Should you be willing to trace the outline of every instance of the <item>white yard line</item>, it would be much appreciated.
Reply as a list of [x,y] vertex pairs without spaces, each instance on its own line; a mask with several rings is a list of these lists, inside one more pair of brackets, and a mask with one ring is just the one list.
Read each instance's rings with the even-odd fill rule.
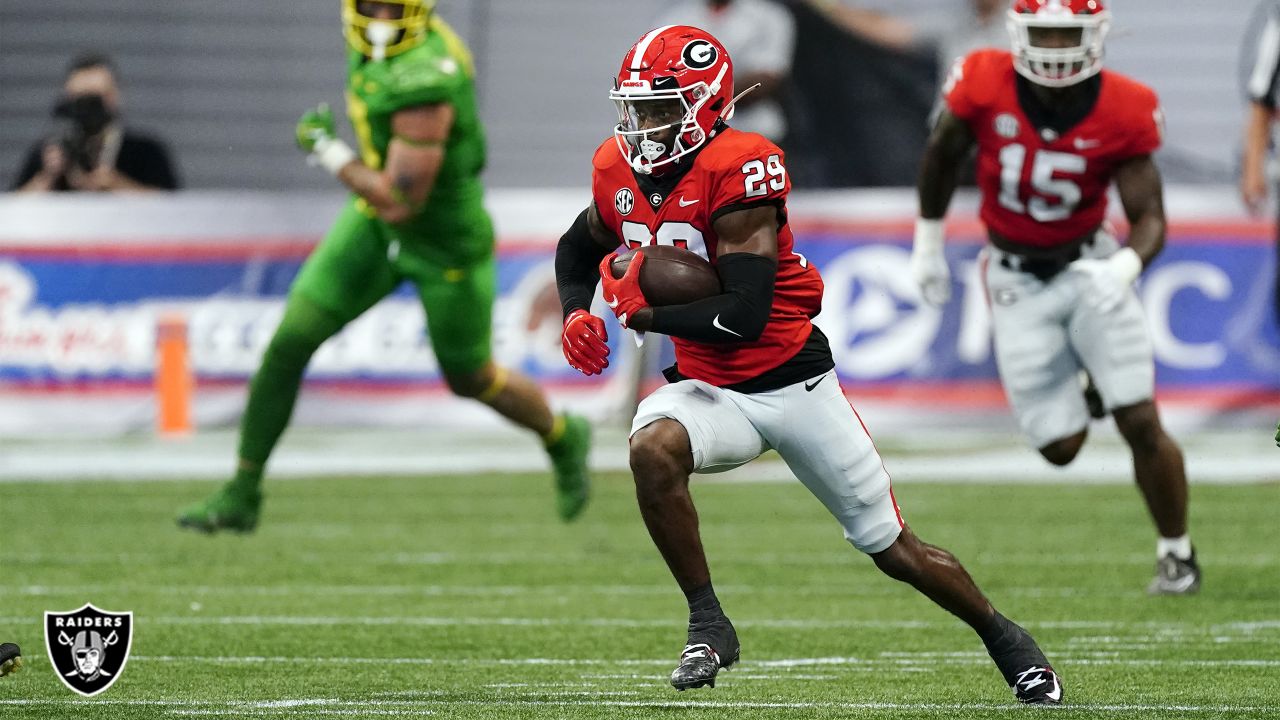
[[[568,667],[650,666],[665,667],[672,665],[671,659],[620,658],[616,659],[556,658],[482,658],[372,657],[205,656],[157,656],[139,655],[130,657],[130,661],[176,664],[273,664],[298,665],[342,663],[347,664],[396,665],[535,666]],[[987,665],[991,660],[982,657],[921,658],[837,657],[795,658],[742,661],[741,668],[749,673],[754,669],[823,668],[853,668],[866,667],[891,668],[921,666],[923,661],[930,665]],[[1076,657],[1055,657],[1056,664],[1131,667],[1159,666],[1220,668],[1225,667],[1280,667],[1280,659],[1160,659]]]
[[[484,565],[565,565],[566,555],[532,552],[474,552],[375,553],[335,550],[322,553],[282,551],[282,556],[294,565],[311,564],[331,565],[338,560],[357,557],[365,563],[413,566]],[[30,552],[0,552],[0,562],[47,563],[82,566],[115,563],[130,565],[171,561],[175,557],[169,552],[91,553]],[[841,547],[844,552],[815,555],[802,555],[762,552],[723,561],[737,565],[775,567],[783,564],[794,567],[835,568],[848,571],[850,557],[857,553],[841,542],[831,542],[828,547]],[[968,565],[1044,566],[1046,557],[1016,552],[982,551],[964,558]],[[1256,553],[1214,559],[1214,566],[1253,568],[1280,567],[1280,555]],[[1053,556],[1054,566],[1096,567],[1101,561],[1097,555],[1065,553]],[[1134,552],[1107,557],[1108,563],[1147,566],[1155,564],[1154,553]],[[892,584],[887,582],[869,589],[861,587],[832,587],[832,592],[865,593],[891,593]],[[620,586],[619,594],[648,593],[652,588],[670,593],[675,592],[674,585],[661,584],[650,586]],[[771,587],[789,592],[824,591],[803,587],[732,585],[745,591],[764,591]],[[51,587],[120,587],[118,583],[63,586],[25,585],[35,589],[31,594],[40,594],[38,588]],[[1022,588],[1021,591],[1084,593],[1067,588]],[[460,587],[487,588],[511,588],[543,586],[438,586],[444,588]],[[607,586],[598,586],[598,592],[611,592]],[[364,586],[319,586],[321,587],[362,587]],[[371,586],[376,587],[415,587],[411,586]]]
[[[985,703],[838,702],[764,702],[742,701],[591,701],[578,702],[531,700],[487,700],[483,701],[437,701],[433,704],[451,706],[467,705],[487,707],[571,707],[575,706],[668,709],[702,709],[709,708],[733,710],[752,709],[851,710],[900,710],[940,714],[971,710],[1027,713],[1026,707],[1011,701],[1007,704]],[[1085,711],[1122,713],[1139,712],[1245,714],[1276,711],[1272,706],[1181,705],[1155,704],[1072,704],[1068,702],[1062,709]]]
[[429,717],[436,714],[434,710],[411,710],[411,708],[399,708],[399,710],[371,710],[367,708],[345,707],[336,709],[332,708],[309,708],[305,711],[291,710],[246,710],[237,706],[236,710],[170,710],[168,714],[183,717],[249,717],[290,716],[314,717],[318,716],[351,717]]
[[[197,585],[171,585],[147,587],[117,583],[113,584],[31,585],[14,587],[12,591],[23,595],[42,596],[127,591],[136,595],[172,595],[187,596],[213,595],[283,597],[314,596],[320,597],[337,596],[418,596],[503,597],[546,596],[561,597],[568,594],[639,595],[671,596],[678,591],[673,585],[548,585],[480,586],[448,585],[228,585],[217,586]],[[737,589],[743,592],[774,592],[792,594],[797,590],[783,587],[767,588],[742,588]]]
[[[510,429],[458,432],[427,432],[301,429],[290,433],[271,461],[272,478],[377,475],[413,476],[547,471],[546,455],[525,435]],[[896,483],[921,481],[1026,484],[1132,483],[1129,453],[1110,428],[1099,428],[1076,462],[1066,468],[1052,467],[1010,433],[948,431],[936,442],[922,442],[919,436],[878,436],[885,450],[885,464]],[[0,452],[0,481],[26,481],[223,479],[231,475],[236,440],[235,433],[220,430],[179,441],[132,437],[125,439],[64,438],[8,441]],[[1275,448],[1265,434],[1219,431],[1183,437],[1189,476],[1194,483],[1258,483],[1280,481]],[[722,475],[699,477],[698,482],[796,482],[786,466],[773,455]],[[599,471],[626,472],[629,468],[625,431],[605,426],[598,434],[591,465]],[[396,453],[383,452],[391,444],[398,448]]]
[[[569,626],[643,628],[666,628],[678,623],[672,618],[657,619],[556,617],[406,616],[183,615],[179,616],[156,616],[138,615],[136,621],[150,624],[173,625],[321,626],[417,626],[440,627],[469,626],[503,626],[526,627]],[[1245,635],[1280,630],[1280,620],[1264,620],[1205,624],[1170,621],[1062,621],[1026,622],[1027,627],[1061,629],[1139,629],[1160,631],[1155,640],[1192,635],[1221,635],[1235,632]],[[892,620],[744,618],[735,621],[735,625],[746,627],[784,629],[955,629],[961,626],[953,620]],[[15,624],[38,622],[38,619],[22,616],[0,616],[0,622]]]
[[[1011,701],[1004,703],[841,702],[836,701],[788,702],[697,700],[682,701],[634,700],[544,699],[540,692],[537,698],[496,698],[481,700],[426,699],[405,701],[308,699],[265,701],[96,700],[88,701],[65,699],[0,699],[0,706],[46,707],[107,705],[118,706],[159,706],[172,708],[170,712],[176,715],[212,715],[275,712],[315,714],[403,714],[435,708],[470,706],[523,708],[544,707],[597,707],[675,709],[701,709],[892,710],[923,712],[934,714],[971,710],[1026,713],[1026,708]],[[1254,715],[1273,712],[1275,707],[1178,704],[1069,704],[1062,709],[1085,711],[1119,713],[1144,712],[1238,714]]]

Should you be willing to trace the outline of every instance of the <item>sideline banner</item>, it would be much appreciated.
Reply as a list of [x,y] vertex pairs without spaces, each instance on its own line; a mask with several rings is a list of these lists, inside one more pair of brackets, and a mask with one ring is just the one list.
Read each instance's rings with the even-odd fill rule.
[[[143,198],[70,197],[0,200],[0,434],[115,433],[149,429],[154,423],[153,376],[157,318],[176,311],[187,318],[191,361],[196,377],[196,428],[237,422],[245,387],[280,316],[288,284],[342,202],[338,194],[286,195],[199,193]],[[989,422],[1012,427],[995,374],[986,309],[974,267],[982,236],[972,214],[972,197],[960,200],[947,249],[960,291],[943,311],[917,305],[907,265],[914,200],[908,190],[870,190],[798,194],[790,205],[798,250],[821,270],[827,287],[819,324],[830,338],[845,388],[874,429]],[[1236,218],[1233,194],[1170,191],[1172,225],[1168,248],[1138,286],[1155,340],[1161,398],[1198,423],[1224,424],[1250,413],[1275,414],[1280,403],[1280,341],[1268,298],[1275,273],[1275,250],[1269,224]],[[654,387],[670,346],[651,342],[643,369],[636,346],[607,313],[614,364],[601,378],[584,378],[565,365],[559,350],[560,318],[553,277],[553,251],[557,236],[587,202],[586,192],[508,191],[489,197],[499,232],[499,294],[494,333],[497,360],[531,375],[548,389],[556,406],[573,406],[599,420],[627,418],[637,390]],[[320,349],[311,365],[296,421],[311,424],[459,425],[500,422],[486,407],[452,398],[443,386],[424,329],[423,310],[410,289],[404,286]]]

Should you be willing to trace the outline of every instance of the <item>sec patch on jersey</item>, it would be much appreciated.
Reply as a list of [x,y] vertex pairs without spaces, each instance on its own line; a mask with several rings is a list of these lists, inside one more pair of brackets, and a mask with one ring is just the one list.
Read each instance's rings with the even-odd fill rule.
[[620,255],[611,263],[611,272],[616,279],[622,277],[635,253],[642,252],[645,256],[645,262],[640,268],[640,289],[651,306],[681,305],[717,295],[722,292],[719,276],[713,266],[706,260],[694,253],[679,247],[663,245],[650,245]]

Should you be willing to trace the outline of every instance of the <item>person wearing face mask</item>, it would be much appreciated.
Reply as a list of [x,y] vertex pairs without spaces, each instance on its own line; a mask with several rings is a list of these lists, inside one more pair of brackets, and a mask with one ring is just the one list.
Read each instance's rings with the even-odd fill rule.
[[159,140],[125,127],[120,120],[120,97],[114,65],[105,55],[87,54],[76,58],[68,69],[62,93],[53,110],[58,129],[30,149],[20,171],[10,187],[17,192],[84,191],[141,191],[178,189],[179,183],[169,151]]

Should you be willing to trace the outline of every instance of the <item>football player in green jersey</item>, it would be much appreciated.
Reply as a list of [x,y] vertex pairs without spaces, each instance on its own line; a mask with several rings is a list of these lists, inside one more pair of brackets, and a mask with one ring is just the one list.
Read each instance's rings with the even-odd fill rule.
[[555,472],[558,513],[566,521],[578,516],[588,498],[587,458],[591,429],[583,417],[553,414],[541,390],[530,379],[492,362],[491,318],[496,286],[493,225],[482,204],[483,189],[479,177],[485,162],[485,142],[477,112],[471,55],[456,33],[432,12],[434,0],[343,0],[343,23],[348,49],[347,113],[359,142],[359,154],[335,135],[333,114],[324,105],[303,115],[297,126],[297,143],[313,161],[338,178],[353,193],[327,235],[305,263],[290,290],[283,318],[251,383],[247,407],[241,425],[238,468],[234,478],[211,498],[184,511],[177,520],[183,526],[209,532],[225,529],[249,531],[257,525],[262,498],[260,487],[264,465],[288,422],[307,363],[320,345],[406,280],[414,284],[426,312],[429,336],[443,375],[453,393],[481,401],[510,420],[537,433],[544,442]]

